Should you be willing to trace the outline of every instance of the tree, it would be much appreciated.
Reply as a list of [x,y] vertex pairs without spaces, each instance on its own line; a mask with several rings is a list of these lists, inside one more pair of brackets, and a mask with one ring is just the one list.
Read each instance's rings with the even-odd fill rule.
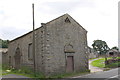
[[0,48],[8,48],[8,46],[9,40],[4,40],[0,39]]
[[99,40],[95,40],[93,41],[94,43],[92,45],[94,50],[98,52],[100,54],[106,54],[106,52],[110,49],[105,41]]
[[106,54],[109,49],[110,51],[110,49],[105,41],[99,40],[94,40],[94,43],[92,45],[94,50],[98,52],[100,54],[104,54],[105,56],[105,65],[108,64],[107,58]]

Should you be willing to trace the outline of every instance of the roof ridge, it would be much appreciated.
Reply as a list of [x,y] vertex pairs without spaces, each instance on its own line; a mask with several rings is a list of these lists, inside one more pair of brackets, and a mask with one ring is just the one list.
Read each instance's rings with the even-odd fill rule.
[[[30,31],[26,33],[10,41],[11,42],[20,38],[24,36],[33,32],[34,31]],[[49,24],[49,23],[54,21],[66,15],[69,15],[67,14],[68,13],[64,14],[50,21],[46,23],[43,24]],[[35,29],[35,31],[43,26],[41,24],[41,26]]]
[[64,14],[56,18],[51,20],[52,21],[50,21],[45,24],[48,24],[62,17],[66,15],[70,15],[66,13],[67,14]]
[[[48,24],[62,17],[66,15],[70,17],[79,25],[85,30],[87,29],[85,29],[75,20],[67,13],[65,14],[64,14],[50,21],[46,23],[42,23],[44,24]],[[34,31],[30,31],[26,33],[10,41],[11,42],[16,40],[22,37],[27,35],[28,34],[32,33]],[[35,29],[35,31],[42,27],[42,24],[41,26]]]

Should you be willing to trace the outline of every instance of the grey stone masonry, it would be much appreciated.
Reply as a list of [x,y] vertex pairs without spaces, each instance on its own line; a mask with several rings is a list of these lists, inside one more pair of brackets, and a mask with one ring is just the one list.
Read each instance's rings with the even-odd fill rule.
[[[82,72],[88,70],[88,62],[87,43],[87,31],[68,14],[65,14],[47,23],[41,23],[41,27],[35,30],[35,51],[36,57],[35,55],[36,63],[36,70],[43,73],[47,76],[64,73],[78,72]],[[20,56],[20,60],[18,60],[20,64],[20,67],[25,66],[33,67],[33,59],[30,60],[28,57],[29,51],[28,46],[31,42],[32,44],[32,31],[28,33],[11,41],[9,45],[9,49],[8,50],[9,56],[11,56],[11,61],[10,65],[14,67],[16,67],[15,59],[16,49],[19,48],[20,52],[19,51]]]

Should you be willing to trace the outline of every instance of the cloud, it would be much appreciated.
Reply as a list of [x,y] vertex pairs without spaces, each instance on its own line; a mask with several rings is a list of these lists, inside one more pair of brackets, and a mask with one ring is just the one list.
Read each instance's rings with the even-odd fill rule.
[[24,34],[28,32],[28,30],[15,28],[16,27],[9,27],[11,26],[4,28],[0,28],[0,34],[1,32],[0,38],[4,39],[8,39],[11,40]]
[[56,18],[63,14],[68,13],[88,31],[88,44],[91,45],[93,40],[98,39],[102,39],[108,42],[108,45],[113,46],[113,45],[117,45],[117,41],[116,43],[118,37],[117,34],[117,12],[117,8],[118,0],[56,0],[58,1],[54,0],[0,0],[0,35],[1,33],[0,38],[8,39],[12,39],[32,30],[32,4],[34,1],[35,5],[35,28],[40,27],[40,23],[44,23]]
[[71,12],[76,8],[78,8],[78,6],[81,7],[92,7],[95,5],[91,3],[93,2],[88,2],[84,0],[79,0],[75,1],[71,0],[67,2],[65,1],[61,1],[49,2],[45,2],[41,4],[43,5],[39,6],[38,11],[51,14],[55,14],[64,13]]
[[32,8],[31,4],[32,6],[32,2],[31,0],[27,1],[29,0],[0,0],[0,23],[1,21],[0,26],[0,38],[5,39],[10,39],[10,40],[22,35],[30,31],[31,29],[32,31]]

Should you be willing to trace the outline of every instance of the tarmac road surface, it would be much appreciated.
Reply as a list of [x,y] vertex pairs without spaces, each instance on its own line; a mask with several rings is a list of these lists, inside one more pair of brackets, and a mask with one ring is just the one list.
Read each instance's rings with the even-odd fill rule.
[[120,68],[116,68],[108,71],[98,72],[85,75],[81,76],[73,77],[76,78],[87,78],[85,79],[89,78],[93,78],[97,80],[97,79],[102,78],[104,80],[120,80],[120,73],[119,75],[120,71]]

